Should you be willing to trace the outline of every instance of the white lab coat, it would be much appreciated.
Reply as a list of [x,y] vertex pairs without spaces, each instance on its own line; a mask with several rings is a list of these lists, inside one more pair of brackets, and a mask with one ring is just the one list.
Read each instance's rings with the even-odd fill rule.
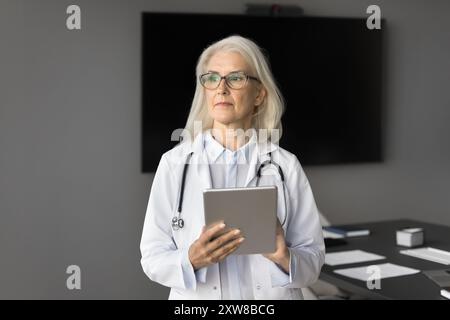
[[[194,141],[181,143],[163,155],[155,175],[151,189],[140,246],[142,256],[141,263],[144,271],[150,279],[171,288],[169,299],[221,299],[220,278],[218,264],[211,265],[194,272],[188,257],[189,246],[199,237],[204,222],[202,190],[211,188],[210,170],[203,149],[203,134],[198,134]],[[251,262],[253,290],[255,299],[303,299],[301,289],[316,281],[324,261],[325,250],[318,211],[308,180],[296,156],[275,144],[270,143],[265,145],[258,143],[250,159],[250,165],[246,186],[256,186],[256,171],[260,164],[268,158],[268,152],[272,153],[272,160],[278,163],[284,172],[287,213],[286,214],[282,183],[275,170],[266,169],[258,185],[276,185],[278,189],[278,219],[283,222],[286,215],[286,222],[283,227],[286,241],[291,256],[290,271],[285,284],[275,284],[271,275],[273,262],[260,255],[251,255]],[[189,152],[194,152],[187,173],[182,212],[181,216],[184,220],[186,226],[174,232],[171,226],[171,220],[176,215],[183,168]]]

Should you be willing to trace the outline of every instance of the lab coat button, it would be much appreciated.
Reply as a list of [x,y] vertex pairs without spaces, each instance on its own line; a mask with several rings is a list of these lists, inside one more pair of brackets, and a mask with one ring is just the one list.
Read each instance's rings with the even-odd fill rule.
[[217,290],[217,287],[215,286],[212,288],[215,290]]
[[258,291],[259,290],[261,289],[261,285],[257,285],[256,287]]

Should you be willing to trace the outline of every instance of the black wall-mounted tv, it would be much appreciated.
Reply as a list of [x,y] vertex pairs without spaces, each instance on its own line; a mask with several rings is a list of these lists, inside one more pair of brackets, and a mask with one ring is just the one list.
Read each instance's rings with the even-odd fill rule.
[[283,17],[274,17],[238,15],[153,13],[142,13],[142,172],[154,172],[162,154],[177,143],[170,140],[173,130],[184,127],[195,90],[195,68],[199,54],[210,44],[229,35],[238,34],[252,39],[264,49],[269,58],[273,72],[286,102],[286,111],[282,119],[283,135],[280,141],[281,146],[297,155],[302,165],[315,165],[377,162],[382,160],[381,104],[382,30],[368,30],[365,18]]

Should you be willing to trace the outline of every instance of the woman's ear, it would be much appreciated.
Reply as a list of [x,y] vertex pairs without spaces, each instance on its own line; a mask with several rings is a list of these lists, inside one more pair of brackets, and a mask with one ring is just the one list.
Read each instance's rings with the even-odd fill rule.
[[267,92],[265,88],[266,87],[261,86],[259,89],[257,96],[255,98],[255,106],[257,106],[261,105],[264,100],[266,96]]

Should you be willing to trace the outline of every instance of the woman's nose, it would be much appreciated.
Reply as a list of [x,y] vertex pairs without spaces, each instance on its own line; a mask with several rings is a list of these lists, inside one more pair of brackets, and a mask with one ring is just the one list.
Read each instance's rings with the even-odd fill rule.
[[217,89],[216,88],[218,94],[227,94],[229,89],[226,83],[226,80],[222,78]]

